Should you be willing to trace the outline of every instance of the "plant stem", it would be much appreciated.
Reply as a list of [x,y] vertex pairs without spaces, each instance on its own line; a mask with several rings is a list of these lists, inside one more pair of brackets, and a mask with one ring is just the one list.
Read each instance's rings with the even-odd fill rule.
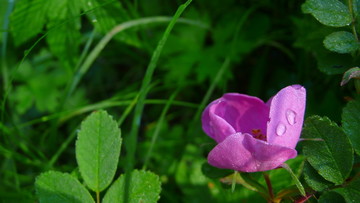
[[99,203],[100,203],[100,192],[98,191],[96,191],[96,202]]
[[238,175],[238,171],[234,171],[232,182],[231,189],[232,194],[235,190],[237,177]]
[[268,192],[270,197],[270,201],[271,203],[274,198],[274,195],[272,186],[269,175],[268,174],[264,172],[263,175],[268,188]]
[[153,147],[154,149],[155,144],[160,133],[160,131],[166,115],[176,96],[179,91],[179,89],[177,89],[170,97],[163,110],[157,123],[154,133],[153,133],[151,142],[150,147],[146,155],[145,160],[143,165],[143,169],[144,171],[147,167],[149,161],[153,152]]
[[1,63],[2,68],[3,82],[4,91],[6,91],[8,87],[9,84],[8,71],[6,60],[6,54],[7,42],[9,26],[9,21],[10,15],[13,9],[14,5],[14,0],[9,0],[8,3],[7,9],[4,17],[4,21],[2,29],[4,30],[3,34],[3,38],[2,41],[3,41],[1,49],[1,57],[2,65]]
[[353,8],[353,2],[352,0],[348,0],[349,11],[351,15],[352,21],[351,26],[353,34],[357,42],[358,41],[359,41],[356,30],[355,23],[356,21]]

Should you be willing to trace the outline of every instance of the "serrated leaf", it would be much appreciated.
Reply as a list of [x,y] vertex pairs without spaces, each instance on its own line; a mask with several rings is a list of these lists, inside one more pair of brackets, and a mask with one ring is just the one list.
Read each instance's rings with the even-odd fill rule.
[[[158,176],[153,173],[147,171],[143,171],[133,170],[129,179],[128,192],[129,196],[128,197],[128,203],[133,203],[146,202],[148,203],[157,202],[161,189],[161,183]],[[114,182],[106,193],[103,199],[102,203],[111,203],[115,202],[120,203],[124,202],[125,188],[125,184],[126,174],[122,174],[119,179]]]
[[83,178],[88,187],[95,192],[99,192],[105,189],[110,184],[113,179],[115,174],[120,153],[121,141],[121,134],[117,124],[110,115],[108,115],[106,111],[100,110],[93,113],[84,120],[81,125],[81,128],[78,134],[78,138],[76,142],[76,156],[80,171]]
[[83,185],[75,178],[69,174],[53,171],[48,171],[50,172],[43,173],[36,178],[35,185],[36,191],[40,202],[47,203],[87,203],[94,202],[93,198]]
[[358,100],[353,100],[355,101],[350,101],[344,108],[342,114],[342,123],[344,131],[349,138],[356,153],[360,155],[360,101]]
[[19,45],[40,33],[44,26],[46,19],[46,14],[48,2],[47,0],[23,0],[16,2],[15,8],[11,15],[11,24],[10,22],[13,37],[16,45]]
[[352,21],[351,15],[346,5],[345,5],[341,2],[337,0],[307,0],[302,6],[302,10],[304,13],[308,13],[313,15],[317,20],[323,24],[328,26],[339,27],[345,26],[350,24]]
[[80,1],[66,0],[53,0],[48,2],[49,6],[47,15],[49,20],[47,24],[48,32],[46,39],[52,53],[62,60],[61,61],[67,65],[72,68],[76,65],[76,61],[78,54],[80,41],[81,37],[80,31],[80,18],[76,16],[80,14]]
[[302,134],[303,138],[315,138],[324,140],[322,141],[306,141],[304,144],[303,151],[309,162],[314,169],[325,179],[336,184],[342,184],[351,171],[353,162],[353,150],[349,140],[341,128],[336,125],[336,124],[326,117],[313,116],[306,119],[304,128]]
[[342,195],[346,201],[347,202],[351,203],[355,203],[359,202],[360,198],[360,180],[358,177],[357,179],[352,181],[347,185],[345,187],[339,188],[332,190]]
[[323,42],[325,47],[331,51],[339,53],[350,53],[359,49],[359,44],[356,40],[353,34],[349,32],[343,31],[338,31],[340,32],[336,32],[332,33],[325,38]]
[[320,176],[314,168],[307,162],[305,162],[304,169],[303,168],[304,174],[304,178],[306,182],[310,187],[316,191],[322,191],[328,188],[334,184],[326,180],[321,176]]

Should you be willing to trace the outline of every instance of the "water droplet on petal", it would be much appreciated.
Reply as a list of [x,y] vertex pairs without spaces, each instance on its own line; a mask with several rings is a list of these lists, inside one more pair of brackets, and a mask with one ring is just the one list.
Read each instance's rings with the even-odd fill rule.
[[294,125],[296,122],[296,113],[292,110],[288,109],[286,112],[286,118],[287,120],[290,125]]
[[282,136],[286,131],[286,127],[283,123],[279,123],[276,129],[276,133],[278,136]]

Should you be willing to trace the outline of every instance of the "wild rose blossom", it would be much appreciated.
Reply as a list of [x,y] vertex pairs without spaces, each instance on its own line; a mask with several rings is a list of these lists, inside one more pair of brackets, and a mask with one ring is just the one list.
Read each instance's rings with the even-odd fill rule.
[[218,143],[208,155],[208,160],[209,164],[219,168],[230,169],[245,172],[253,172],[270,170],[278,167],[286,161],[297,156],[297,152],[295,147],[299,139],[302,128],[305,109],[306,97],[306,92],[305,88],[299,85],[292,85],[284,88],[271,98],[266,104],[259,98],[247,95],[235,93],[227,93],[207,106],[202,115],[202,125],[204,132]]

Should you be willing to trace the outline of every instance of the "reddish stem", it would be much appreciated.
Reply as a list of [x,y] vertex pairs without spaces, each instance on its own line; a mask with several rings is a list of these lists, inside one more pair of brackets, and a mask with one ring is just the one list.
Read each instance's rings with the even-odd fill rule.
[[267,173],[263,173],[264,178],[267,185],[268,190],[271,200],[270,198],[270,202],[272,202],[274,198],[274,195],[272,186],[269,175]]

